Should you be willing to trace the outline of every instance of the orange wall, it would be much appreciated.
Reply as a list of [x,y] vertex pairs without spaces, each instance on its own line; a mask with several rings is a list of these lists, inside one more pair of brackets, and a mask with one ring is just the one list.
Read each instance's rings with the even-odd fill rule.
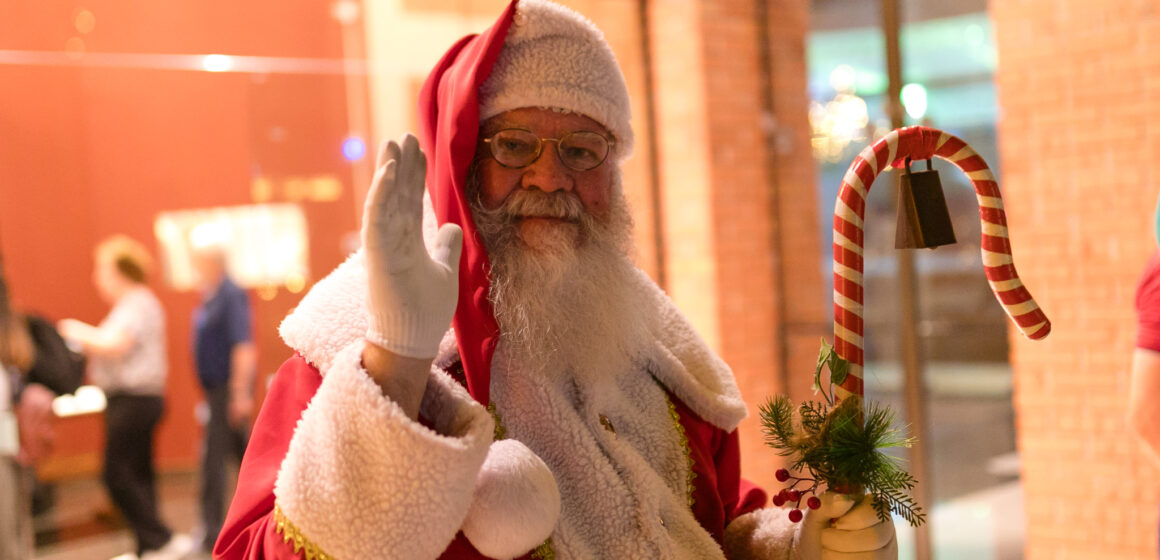
[[[342,75],[222,73],[98,64],[103,53],[227,54],[270,57],[341,58],[341,28],[329,15],[329,1],[288,3],[263,0],[236,2],[188,0],[148,3],[125,0],[97,0],[84,5],[95,17],[95,28],[84,35],[74,26],[75,3],[58,0],[17,0],[0,6],[0,51],[63,51],[70,37],[83,39],[86,53],[74,65],[11,63],[0,63],[0,246],[16,305],[56,319],[69,316],[96,323],[108,311],[90,284],[92,246],[107,234],[124,233],[143,241],[157,254],[151,228],[158,211],[251,203],[251,180],[259,174],[274,179],[331,174],[344,183],[342,197],[332,202],[304,202],[310,237],[312,281],[342,260],[341,237],[356,227],[350,165],[341,157],[340,142],[348,134],[345,80]],[[199,436],[192,410],[200,395],[189,354],[190,316],[198,298],[195,294],[171,292],[156,279],[151,283],[166,309],[170,360],[167,412],[158,437],[158,462],[164,467],[190,467],[196,464]],[[43,467],[50,472],[83,472],[97,467],[103,431],[97,417],[61,421],[56,454]],[[253,297],[261,376],[273,372],[289,352],[276,336],[277,323],[300,297],[282,290],[270,302]]]

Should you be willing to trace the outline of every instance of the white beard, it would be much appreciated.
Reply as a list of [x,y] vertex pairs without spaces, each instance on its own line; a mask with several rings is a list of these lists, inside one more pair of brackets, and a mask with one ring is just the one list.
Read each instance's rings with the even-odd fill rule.
[[[488,251],[491,267],[490,297],[501,333],[496,359],[503,360],[509,371],[551,378],[579,377],[594,380],[625,374],[632,365],[634,341],[641,340],[645,315],[636,311],[628,289],[637,273],[630,257],[632,246],[632,223],[622,191],[615,185],[608,220],[604,224],[586,213],[575,194],[560,192],[548,194],[534,189],[514,192],[499,208],[488,210],[473,204],[474,217]],[[519,215],[549,215],[563,218],[568,222],[521,224]]]
[[[571,193],[546,194],[536,189],[512,193],[500,208],[487,210],[474,203],[472,212],[491,261],[490,298],[502,334],[493,359],[491,395],[508,437],[519,440],[546,462],[561,492],[561,516],[552,536],[559,558],[624,558],[723,559],[720,549],[688,509],[689,459],[662,384],[649,379],[657,352],[658,300],[640,287],[643,280],[631,261],[631,223],[624,198],[616,184],[608,218],[603,222],[588,216]],[[554,216],[563,220],[521,221],[527,216]]]

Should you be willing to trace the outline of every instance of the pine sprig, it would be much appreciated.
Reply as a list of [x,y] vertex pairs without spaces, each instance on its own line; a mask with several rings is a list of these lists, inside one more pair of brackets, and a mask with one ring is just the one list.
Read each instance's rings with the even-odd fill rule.
[[879,518],[884,521],[890,517],[890,512],[896,513],[912,525],[917,527],[925,522],[925,514],[912,498],[906,491],[912,490],[916,482],[909,474],[904,471],[898,470],[904,480],[881,481],[876,480],[866,487],[874,498],[874,507]]
[[799,414],[802,427],[804,431],[810,434],[819,434],[824,427],[827,410],[824,404],[811,401],[805,401],[799,408]]
[[792,453],[791,447],[795,437],[792,412],[793,406],[789,398],[784,396],[779,396],[775,401],[769,401],[760,407],[760,415],[762,423],[762,430],[769,445],[783,451],[779,453],[784,456]]
[[[901,467],[900,460],[882,451],[887,448],[910,447],[915,441],[895,427],[893,411],[876,403],[867,403],[865,410],[859,397],[849,397],[837,402],[833,398],[832,383],[840,383],[849,372],[849,362],[840,357],[824,339],[814,375],[815,388],[823,397],[824,401],[807,401],[795,408],[787,396],[780,396],[760,406],[760,414],[767,443],[783,456],[790,457],[792,470],[809,472],[809,477],[795,477],[782,470],[778,474],[779,481],[794,480],[779,496],[782,502],[796,498],[799,505],[803,494],[792,490],[800,483],[813,483],[808,492],[812,493],[820,481],[836,491],[855,493],[865,491],[872,495],[876,514],[885,521],[893,511],[916,527],[925,522],[925,514],[907,492],[914,488],[916,480]],[[823,367],[829,370],[830,392],[826,391],[821,379]]]

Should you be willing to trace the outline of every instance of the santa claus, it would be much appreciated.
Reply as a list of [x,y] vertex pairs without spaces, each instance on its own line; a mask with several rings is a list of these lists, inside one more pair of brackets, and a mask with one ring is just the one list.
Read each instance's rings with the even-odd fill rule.
[[[730,370],[703,342],[664,293],[631,262],[631,220],[621,185],[621,164],[633,147],[625,79],[600,31],[581,15],[545,0],[517,0],[490,29],[455,43],[433,70],[420,94],[420,139],[410,136],[382,147],[363,219],[363,249],[314,287],[280,328],[284,340],[297,352],[277,373],[257,421],[231,508],[214,553],[217,558],[433,559],[442,558],[710,559],[715,558],[895,558],[894,526],[879,521],[867,500],[832,494],[800,524],[790,523],[782,509],[764,509],[766,494],[741,478],[736,427],[747,411]],[[424,184],[430,201],[424,224]]]

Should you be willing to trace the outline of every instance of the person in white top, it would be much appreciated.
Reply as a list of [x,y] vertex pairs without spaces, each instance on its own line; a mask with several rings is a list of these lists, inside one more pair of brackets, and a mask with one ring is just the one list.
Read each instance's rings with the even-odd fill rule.
[[133,530],[136,541],[136,552],[117,557],[162,560],[182,557],[192,546],[188,535],[175,535],[160,518],[156,501],[153,444],[155,432],[164,411],[163,395],[167,373],[167,359],[165,341],[165,314],[158,300],[145,283],[151,260],[144,246],[125,236],[114,236],[100,243],[95,252],[94,283],[100,295],[113,309],[96,327],[74,319],[63,319],[57,327],[64,337],[83,351],[90,360],[90,379],[106,393],[106,440],[103,479],[112,500]]

